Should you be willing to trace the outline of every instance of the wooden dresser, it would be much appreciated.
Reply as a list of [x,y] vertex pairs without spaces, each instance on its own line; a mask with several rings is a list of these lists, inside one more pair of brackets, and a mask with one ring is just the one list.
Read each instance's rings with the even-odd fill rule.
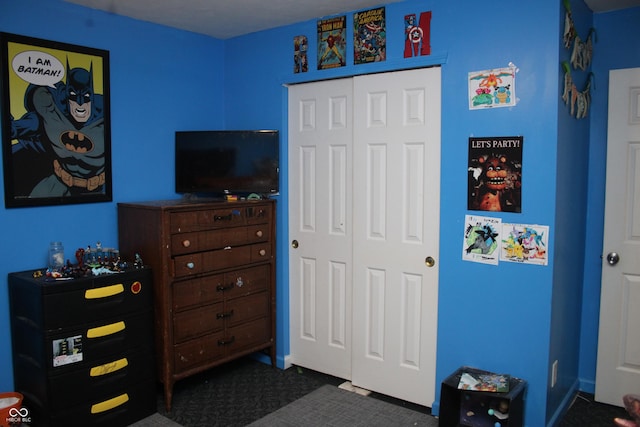
[[267,351],[275,367],[275,202],[271,200],[242,201],[232,202],[167,200],[139,203],[118,203],[119,250],[127,260],[139,254],[145,264],[153,268],[156,341],[159,379],[163,382],[166,408],[170,411],[173,385],[176,381],[215,366],[257,351]]

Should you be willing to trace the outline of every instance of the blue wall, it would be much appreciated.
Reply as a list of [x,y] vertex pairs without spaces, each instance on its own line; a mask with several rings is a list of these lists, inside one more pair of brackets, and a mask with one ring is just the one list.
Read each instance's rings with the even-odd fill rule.
[[[524,135],[523,214],[499,214],[503,221],[551,225],[554,233],[556,135],[559,69],[559,36],[562,19],[560,7],[555,1],[529,2],[510,8],[511,17],[500,24],[498,33],[482,30],[497,18],[480,3],[468,1],[461,2],[407,1],[387,6],[388,50],[386,63],[367,65],[349,65],[331,73],[315,71],[316,50],[310,45],[310,71],[307,76],[292,74],[292,42],[294,35],[305,34],[313,41],[316,20],[230,40],[226,43],[227,95],[235,100],[236,109],[227,109],[229,121],[242,120],[243,115],[269,118],[269,124],[286,130],[286,110],[281,105],[283,96],[273,91],[270,100],[262,99],[263,88],[306,80],[397,69],[424,64],[417,60],[403,60],[402,19],[405,14],[432,10],[432,62],[442,61],[442,171],[439,321],[437,375],[438,383],[462,364],[511,374],[528,380],[527,425],[544,425],[546,421],[548,358],[550,344],[553,261],[547,267],[503,264],[498,267],[462,262],[462,237],[466,207],[466,173],[468,142],[469,136]],[[519,101],[517,107],[478,111],[468,111],[467,98],[467,72],[507,66],[511,61],[520,68],[516,83]],[[252,50],[252,62],[271,65],[252,79],[250,70],[237,71],[246,60],[246,52],[257,44],[259,39],[261,48]],[[285,265],[288,239],[280,238],[280,263]],[[255,94],[261,94],[254,109],[246,100],[254,98]],[[280,313],[288,308],[288,302],[283,299]],[[572,351],[577,362],[577,342]],[[232,107],[233,101],[228,98],[225,104]],[[282,204],[286,204],[286,195],[282,194]],[[285,214],[279,218],[286,226]],[[281,273],[286,277],[286,264]],[[578,328],[570,332],[578,336]]]
[[[223,42],[214,39],[91,10],[56,0],[0,0],[0,31],[103,49],[110,50],[112,137],[113,203],[10,209],[0,208],[0,222],[2,229],[0,277],[6,278],[9,272],[40,268],[46,264],[47,249],[50,241],[62,241],[68,258],[78,248],[100,241],[106,246],[117,246],[116,202],[124,201],[175,198],[173,175],[173,139],[175,130],[224,127],[224,105]],[[0,341],[8,345],[0,346],[0,390],[12,390],[13,382],[6,280],[0,280]]]
[[[388,53],[385,63],[343,67],[339,70],[316,71],[314,43],[310,42],[310,72],[300,76],[292,73],[293,36],[305,34],[314,41],[316,20],[223,41],[71,5],[60,0],[0,0],[0,30],[110,50],[111,59],[113,203],[0,210],[4,238],[0,274],[43,266],[49,240],[62,240],[68,251],[100,240],[109,246],[117,244],[116,202],[176,197],[173,191],[173,131],[182,129],[227,128],[275,128],[283,131],[282,159],[286,159],[286,83],[297,82],[442,63],[442,171],[439,321],[437,382],[463,364],[511,374],[527,380],[526,426],[551,425],[566,405],[577,382],[588,387],[595,379],[601,235],[581,255],[569,251],[568,238],[602,224],[604,173],[603,153],[606,139],[606,69],[639,65],[637,32],[635,36],[635,64],[615,45],[618,40],[632,41],[630,23],[620,35],[619,21],[638,22],[638,12],[591,15],[580,0],[572,1],[581,26],[591,21],[599,28],[593,67],[596,77],[589,139],[589,120],[568,119],[566,108],[560,101],[562,73],[558,63],[567,55],[560,45],[564,16],[560,0],[518,2],[503,11],[505,19],[482,3],[466,0],[458,2],[408,1],[387,5]],[[502,264],[496,267],[462,261],[462,237],[466,207],[467,140],[470,136],[524,135],[524,153],[522,214],[498,214],[506,222],[550,225],[549,266]],[[469,112],[466,97],[467,72],[507,66],[511,61],[519,68],[516,83],[518,103],[515,107]],[[282,161],[283,192],[278,198],[278,362],[281,367],[288,352],[287,169]],[[402,59],[404,14],[432,10],[432,56]],[[10,342],[5,283],[0,281],[0,340]],[[0,369],[0,390],[12,389],[12,372],[5,362]],[[559,359],[560,375],[558,388],[548,388],[551,361]],[[10,360],[10,346],[0,347],[0,361]]]

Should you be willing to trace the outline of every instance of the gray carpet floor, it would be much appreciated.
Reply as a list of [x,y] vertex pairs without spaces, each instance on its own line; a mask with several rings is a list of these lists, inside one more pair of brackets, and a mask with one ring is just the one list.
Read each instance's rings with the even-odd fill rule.
[[438,427],[437,419],[429,415],[396,405],[368,396],[362,396],[353,392],[342,390],[332,385],[325,385],[288,405],[249,425],[251,427],[376,427],[409,426]]

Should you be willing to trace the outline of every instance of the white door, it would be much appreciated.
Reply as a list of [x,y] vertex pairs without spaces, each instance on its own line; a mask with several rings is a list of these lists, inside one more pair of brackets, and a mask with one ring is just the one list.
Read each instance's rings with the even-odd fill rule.
[[359,77],[355,79],[354,104],[358,106],[354,114],[354,247],[352,383],[357,386],[427,406],[434,402],[438,295],[438,268],[426,259],[438,260],[439,238],[440,151],[440,67],[416,70]]
[[289,87],[289,123],[290,257],[291,363],[351,380],[355,385],[427,406],[431,405],[435,396],[435,371],[437,304],[437,266],[428,268],[424,260],[438,256],[440,156],[440,68],[379,74]]
[[291,363],[347,379],[351,379],[351,321],[352,213],[351,209],[352,189],[352,79],[343,79],[324,82],[296,85],[289,88],[289,234],[292,246],[290,250],[290,333]]
[[610,72],[607,156],[605,219],[598,352],[595,394],[596,401],[622,406],[622,396],[629,393],[640,394],[640,335],[637,328],[640,323],[640,245],[640,68],[623,70],[614,70]]

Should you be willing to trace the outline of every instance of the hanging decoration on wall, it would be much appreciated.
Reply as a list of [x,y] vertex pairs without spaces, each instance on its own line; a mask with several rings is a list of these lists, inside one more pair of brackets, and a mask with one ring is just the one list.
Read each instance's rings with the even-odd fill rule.
[[485,217],[472,215],[466,215],[465,220],[465,230],[463,243],[462,260],[497,265],[499,261],[501,222],[500,218]]
[[468,183],[468,209],[473,210],[502,212],[521,212],[522,175],[522,160],[523,136],[508,136],[506,137],[497,137],[469,138]]
[[406,58],[431,54],[430,37],[430,27],[432,12],[430,11],[420,13],[420,19],[416,23],[416,14],[409,14],[404,16],[405,28],[405,36],[404,57]]
[[320,70],[342,67],[346,65],[346,15],[320,20],[317,23],[317,48],[318,56],[317,69]]
[[596,34],[593,28],[589,30],[586,40],[583,41],[580,37],[574,23],[571,12],[571,6],[569,0],[563,0],[565,11],[565,23],[563,37],[563,42],[566,49],[571,49],[570,61],[564,61],[560,64],[564,72],[564,84],[562,98],[565,104],[569,106],[570,115],[578,119],[586,118],[588,114],[591,101],[591,86],[593,73],[589,72],[586,78],[586,82],[583,89],[579,90],[576,84],[572,70],[585,71],[590,67],[593,54],[593,44],[595,40]]
[[360,64],[384,61],[386,60],[386,35],[385,6],[373,9],[354,13],[353,19],[354,37],[354,65]]
[[571,58],[571,64],[574,69],[579,69],[584,71],[591,65],[591,61],[593,54],[593,45],[596,36],[595,29],[591,28],[588,33],[586,38],[584,41],[578,34],[571,13],[571,6],[569,0],[564,0],[565,12],[565,23],[563,37],[563,41],[565,48],[572,49]]
[[468,86],[469,110],[498,107],[507,107],[516,105],[515,76],[518,70],[511,62],[508,67],[481,71],[472,72],[468,73]]
[[591,96],[590,92],[593,73],[589,73],[585,87],[583,90],[579,90],[574,82],[569,64],[566,61],[561,64],[565,73],[564,78],[564,86],[562,98],[565,104],[570,106],[570,114],[576,118],[581,119],[587,117],[591,101]]
[[542,225],[528,225],[522,224],[502,223],[500,261],[514,262],[527,264],[548,265],[547,243],[548,244],[549,227]]
[[308,60],[307,56],[308,44],[308,38],[304,35],[294,36],[294,73],[303,73],[308,71]]

